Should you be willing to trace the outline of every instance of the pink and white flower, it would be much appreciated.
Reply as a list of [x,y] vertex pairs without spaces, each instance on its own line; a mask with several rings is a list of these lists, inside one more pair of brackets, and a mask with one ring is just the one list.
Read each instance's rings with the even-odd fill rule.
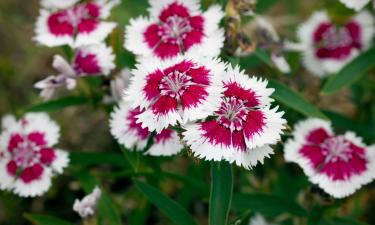
[[361,138],[356,136],[354,133],[349,131],[342,135],[338,135],[334,134],[330,122],[315,118],[311,118],[300,122],[296,125],[293,133],[294,137],[288,140],[285,146],[285,161],[298,163],[302,168],[312,183],[316,184],[326,192],[336,198],[343,198],[352,194],[359,188],[375,179],[375,149],[372,150],[363,143]]
[[367,5],[370,1],[371,0],[340,0],[340,2],[341,2],[348,8],[356,10],[354,11],[359,11]]
[[[314,13],[309,20],[300,26],[298,32],[298,36],[301,42],[298,48],[303,53],[303,62],[307,70],[316,76],[323,77],[338,71],[360,53],[368,49],[371,45],[371,41],[374,35],[375,28],[374,25],[374,18],[369,12],[365,11],[361,12],[348,20],[345,25],[334,24],[326,12],[322,11]],[[290,45],[289,48],[293,49],[297,46]]]
[[221,81],[225,71],[225,64],[216,59],[212,59],[204,57],[198,57],[180,56],[168,60],[162,61],[158,59],[142,59],[133,72],[133,76],[129,88],[126,92],[126,100],[132,103],[132,107],[139,107],[146,110],[137,116],[137,122],[141,123],[142,127],[146,127],[151,131],[156,130],[158,134],[163,130],[178,123],[182,124],[199,119],[204,119],[220,107],[220,99],[222,92]]
[[[135,108],[131,108],[128,103],[122,102],[118,108],[115,108],[114,112],[111,115],[110,125],[112,134],[120,144],[124,145],[127,149],[140,151],[144,150],[151,136],[151,132],[146,128],[142,128],[141,124],[137,120],[137,116],[143,112],[139,107]],[[160,133],[153,136],[152,145],[144,154],[155,156],[167,156],[174,155],[180,152],[184,148],[180,142],[177,132],[171,129],[163,129]]]
[[220,102],[220,108],[212,114],[213,118],[208,120],[185,126],[184,140],[190,147],[195,156],[203,159],[219,161],[224,160],[235,163],[248,169],[254,166],[259,162],[263,162],[264,158],[269,156],[273,151],[269,145],[276,144],[279,139],[282,132],[283,126],[286,122],[282,117],[283,112],[277,112],[278,107],[271,108],[270,104],[274,100],[269,97],[274,90],[267,87],[267,81],[254,77],[249,77],[237,67],[236,68],[228,67],[226,74],[221,84],[225,90]]
[[205,12],[200,11],[200,4],[198,0],[159,0],[157,1],[149,0],[150,7],[149,10],[149,17],[139,17],[130,21],[130,25],[126,26],[124,47],[138,56],[149,56],[158,57],[164,59],[173,57],[186,52],[195,52],[196,54],[210,56],[218,56],[223,45],[224,41],[224,34],[223,30],[219,28],[219,23],[224,15],[219,5],[212,6]]
[[54,174],[61,174],[69,161],[67,152],[52,147],[58,143],[59,135],[59,126],[44,113],[28,113],[18,121],[12,116],[5,116],[2,121],[2,131],[0,137],[0,189],[11,191],[20,196],[25,197],[32,197],[39,196],[46,192],[51,187],[51,180]]
[[35,83],[34,87],[42,90],[41,95],[44,99],[48,99],[52,97],[56,89],[63,86],[70,90],[74,89],[76,85],[76,79],[83,76],[90,76],[102,74],[107,75],[115,68],[114,59],[115,57],[112,52],[111,48],[106,46],[103,44],[94,44],[96,45],[83,46],[77,49],[74,57],[72,63],[68,63],[64,58],[55,54],[52,66],[58,73],[57,75],[53,75],[49,76],[45,79]]
[[40,10],[40,15],[37,19],[35,31],[36,35],[34,38],[38,43],[51,47],[66,45],[73,47],[78,47],[84,45],[96,44],[102,42],[112,31],[116,26],[117,23],[102,21],[108,17],[112,8],[121,2],[118,0],[99,0],[76,4],[68,8],[65,8],[77,1],[58,1],[50,1],[43,1],[43,6],[47,7]]

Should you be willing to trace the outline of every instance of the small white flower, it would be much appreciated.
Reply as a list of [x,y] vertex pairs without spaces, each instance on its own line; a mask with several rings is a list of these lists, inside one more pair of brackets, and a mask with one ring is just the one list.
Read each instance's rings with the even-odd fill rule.
[[91,194],[86,195],[82,200],[80,200],[76,199],[73,206],[73,210],[78,213],[81,217],[81,218],[85,218],[94,215],[99,201],[101,196],[101,191],[99,187],[95,187]]
[[268,223],[265,219],[261,214],[257,214],[251,218],[249,222],[249,225],[278,225],[273,223]]

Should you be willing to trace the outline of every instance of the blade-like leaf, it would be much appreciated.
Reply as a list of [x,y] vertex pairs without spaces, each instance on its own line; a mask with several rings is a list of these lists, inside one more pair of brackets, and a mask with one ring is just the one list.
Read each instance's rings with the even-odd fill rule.
[[104,152],[103,153],[93,152],[82,152],[72,151],[69,156],[71,160],[71,165],[84,166],[100,165],[104,164],[108,164],[113,166],[126,167],[127,165],[126,163],[120,154]]
[[73,225],[72,223],[62,220],[62,219],[51,216],[46,215],[30,214],[25,214],[24,217],[33,224],[36,225]]
[[86,104],[90,102],[90,99],[83,97],[69,96],[71,97],[66,97],[41,103],[39,104],[28,107],[25,111],[28,112],[53,111],[58,110],[60,110],[67,107]]
[[316,107],[312,104],[307,101],[298,93],[292,90],[283,84],[280,83],[276,81],[270,80],[269,82],[269,86],[275,89],[275,91],[272,96],[278,101],[279,101],[289,107],[301,113],[306,116],[313,117],[319,117],[317,118],[327,119],[327,117]]
[[232,202],[232,209],[237,211],[242,210],[246,210],[250,209],[257,212],[267,215],[275,216],[284,213],[289,213],[298,216],[306,216],[307,214],[306,210],[297,204],[289,200],[277,196],[265,194],[234,194]]
[[180,205],[175,201],[171,199],[154,187],[146,183],[138,181],[134,181],[139,190],[146,196],[148,200],[152,203],[171,220],[174,224],[179,225],[198,225],[195,221],[187,211]]
[[330,94],[335,92],[342,88],[351,84],[360,79],[362,75],[364,75],[371,67],[375,65],[375,48],[373,48],[360,55],[353,60],[348,64],[342,68],[339,72],[330,78],[325,84],[322,90],[323,94]]
[[[120,215],[119,214],[113,202],[106,191],[102,188],[101,187],[102,191],[101,198],[99,204],[98,208],[99,208],[98,212],[101,219],[107,222],[106,224],[111,225],[120,225],[122,224]],[[74,176],[78,179],[86,193],[90,193],[94,188],[96,186],[100,186],[98,180],[86,171],[81,171],[79,172],[75,172]]]
[[209,208],[209,225],[226,225],[228,220],[228,216],[231,204],[233,189],[233,180],[232,169],[231,165],[227,162],[211,162],[211,190]]

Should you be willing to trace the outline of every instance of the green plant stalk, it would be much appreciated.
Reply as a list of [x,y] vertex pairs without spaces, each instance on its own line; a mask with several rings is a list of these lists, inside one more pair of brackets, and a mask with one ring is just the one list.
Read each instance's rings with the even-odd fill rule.
[[209,225],[227,225],[228,223],[229,212],[231,205],[232,198],[233,192],[233,174],[231,165],[228,162],[222,161],[218,162],[211,162],[211,188],[210,192],[209,213]]

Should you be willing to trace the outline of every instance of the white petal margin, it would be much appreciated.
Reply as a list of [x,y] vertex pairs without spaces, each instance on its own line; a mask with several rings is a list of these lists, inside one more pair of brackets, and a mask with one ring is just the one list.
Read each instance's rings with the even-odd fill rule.
[[21,180],[23,179],[18,179],[14,182],[13,187],[13,192],[18,195],[22,197],[33,197],[40,196],[46,192],[47,192],[51,185],[52,173],[51,169],[44,166],[44,170],[39,180],[33,180],[33,181],[29,183],[25,183]]
[[[13,133],[22,133],[22,129],[20,124],[17,122],[16,118],[12,115],[7,115],[2,118],[2,127],[0,137],[0,152],[1,154],[1,150],[6,150],[8,147],[9,142],[10,138]],[[4,154],[6,153],[5,151]],[[1,160],[1,156],[0,158]]]
[[321,62],[315,55],[315,50],[313,46],[313,34],[316,29],[321,23],[325,22],[329,23],[330,20],[326,12],[322,11],[317,11],[304,23],[299,27],[297,31],[297,35],[304,49],[302,52],[303,57],[302,58],[303,63],[306,69],[313,74],[319,77],[323,77],[328,75],[323,67],[322,68]]
[[48,26],[48,19],[51,13],[45,9],[41,9],[35,25],[35,35],[33,38],[33,40],[42,45],[44,45],[48,47],[54,47],[58,46],[65,45],[73,46],[74,42],[74,37],[69,35],[60,35],[58,36],[51,33]]
[[3,190],[11,190],[16,179],[15,178],[15,177],[10,175],[7,171],[7,164],[9,161],[10,160],[6,157],[0,157],[0,189]]
[[[131,79],[130,85],[127,91],[125,91],[125,100],[133,103],[131,107],[141,107],[141,109],[146,109],[146,111],[138,116],[139,120],[143,127],[148,127],[152,131],[156,130],[158,133],[170,125],[176,125],[177,122],[184,123],[195,120],[204,118],[210,115],[219,108],[223,89],[221,83],[223,77],[225,73],[225,69],[226,65],[218,59],[213,59],[200,56],[196,56],[192,54],[188,54],[184,56],[179,56],[166,60],[162,61],[156,58],[142,58],[140,62],[132,72],[134,75]],[[149,108],[152,103],[147,98],[143,90],[146,85],[146,79],[149,74],[159,70],[163,70],[169,67],[178,64],[184,60],[191,61],[198,66],[203,66],[209,70],[210,70],[210,85],[207,89],[208,96],[193,109],[178,109],[178,111],[171,111],[165,115],[157,117]]]
[[265,158],[270,158],[270,157],[274,152],[272,148],[268,145],[264,145],[264,146],[256,148],[249,149],[248,147],[245,152],[239,150],[235,151],[233,155],[229,160],[230,164],[234,162],[237,166],[244,167],[244,168],[249,170],[251,169],[259,163],[263,164]]
[[375,24],[374,17],[370,12],[366,10],[359,13],[352,18],[352,21],[354,21],[360,24],[361,30],[361,42],[363,46],[363,50],[369,49],[371,47],[372,43],[372,39],[374,38],[375,30]]
[[115,22],[99,22],[99,24],[96,28],[96,29],[91,32],[84,32],[78,33],[72,46],[72,47],[77,48],[81,46],[94,44],[98,44],[104,41],[104,40],[112,31],[117,25]]
[[51,165],[53,172],[60,174],[62,174],[64,169],[68,166],[70,159],[69,161],[69,156],[68,152],[62,150],[56,149],[55,150],[55,158]]
[[224,30],[219,27],[220,21],[224,18],[224,13],[219,5],[214,5],[210,7],[209,6],[208,10],[203,13],[204,23],[204,34],[203,39],[201,44],[195,45],[191,47],[188,51],[194,54],[215,57],[219,55],[224,44],[225,37],[224,36]]
[[83,46],[78,49],[78,51],[80,51],[84,54],[91,54],[95,55],[99,66],[101,70],[104,75],[109,75],[111,71],[115,68],[115,63],[114,65],[115,57],[112,48],[102,43],[98,44],[96,44]]
[[241,70],[239,66],[234,67],[234,69],[231,65],[227,65],[226,73],[223,80],[224,83],[236,83],[242,87],[247,90],[251,90],[255,92],[257,96],[257,98],[259,102],[259,106],[263,107],[265,106],[269,106],[274,100],[270,97],[274,90],[273,88],[267,88],[268,81],[259,77],[254,76],[250,77],[246,74],[244,70]]
[[23,128],[25,133],[28,134],[34,132],[40,132],[45,135],[45,139],[47,142],[47,146],[52,146],[58,143],[58,140],[60,136],[60,129],[59,125],[55,122],[51,120],[51,119],[47,113],[28,113],[22,118],[27,121]]
[[112,9],[116,6],[122,3],[121,2],[120,0],[96,0],[95,3],[97,3],[100,7],[100,17],[101,19],[105,19],[109,17]]
[[369,163],[367,165],[367,170],[363,173],[358,175],[354,174],[349,179],[342,181],[335,181],[329,177],[325,174],[317,173],[310,177],[309,178],[312,183],[316,184],[326,192],[336,198],[343,198],[347,197],[352,194],[363,186],[369,183],[375,179],[375,159],[370,151],[372,149],[368,147],[362,142],[362,139],[352,132],[346,132],[344,135],[345,139],[350,141],[357,145],[357,146],[361,147],[365,149],[365,156]]
[[145,152],[145,154],[153,156],[170,156],[178,154],[183,148],[183,146],[181,143],[178,135],[177,132],[173,131],[172,136],[169,138],[158,143],[155,140],[152,146],[149,150]]
[[219,161],[223,160],[230,161],[233,157],[234,153],[239,150],[231,146],[226,146],[222,144],[211,143],[208,139],[204,137],[205,131],[202,131],[201,124],[189,124],[183,127],[187,130],[183,133],[183,139],[186,143],[191,149],[194,156],[202,159],[210,161],[210,160]]
[[80,1],[78,0],[42,0],[41,2],[41,6],[48,9],[64,9],[68,8],[72,6],[78,2]]
[[129,127],[127,119],[126,119],[129,114],[130,108],[129,104],[124,102],[122,102],[119,107],[116,107],[113,112],[112,111],[110,118],[110,131],[111,133],[118,142],[123,145],[128,149],[130,150],[134,149],[134,146],[138,151],[142,150],[146,147],[147,143],[147,139],[145,140],[141,140],[140,138],[134,130],[129,129]]
[[259,109],[263,114],[264,125],[261,131],[256,133],[249,139],[245,136],[246,146],[251,149],[261,147],[265,145],[272,144],[276,144],[281,138],[282,131],[287,122],[286,120],[282,118],[284,111],[277,112],[278,106],[272,108],[269,106],[263,109]]
[[306,142],[306,138],[309,133],[314,130],[321,128],[325,130],[328,134],[332,135],[333,133],[331,123],[327,121],[321,119],[315,118],[310,118],[299,122],[294,126],[293,137],[289,139],[284,146],[284,157],[287,162],[292,162],[297,163],[308,177],[315,175],[315,169],[311,163],[309,159],[300,154],[300,150]]
[[155,19],[159,19],[158,18],[161,12],[165,9],[171,4],[176,2],[177,3],[182,6],[186,7],[191,15],[195,15],[201,13],[200,6],[200,1],[198,0],[153,0],[149,0],[149,4],[150,6],[148,9],[151,18]]
[[347,8],[354,9],[356,11],[360,11],[364,6],[370,2],[370,0],[340,0],[340,2],[344,4]]
[[129,23],[130,24],[125,27],[124,44],[124,48],[134,53],[135,55],[140,56],[152,56],[153,54],[152,48],[149,47],[145,40],[144,35],[143,35],[146,30],[148,26],[152,24],[152,21],[145,17],[141,16],[134,19],[131,19]]

